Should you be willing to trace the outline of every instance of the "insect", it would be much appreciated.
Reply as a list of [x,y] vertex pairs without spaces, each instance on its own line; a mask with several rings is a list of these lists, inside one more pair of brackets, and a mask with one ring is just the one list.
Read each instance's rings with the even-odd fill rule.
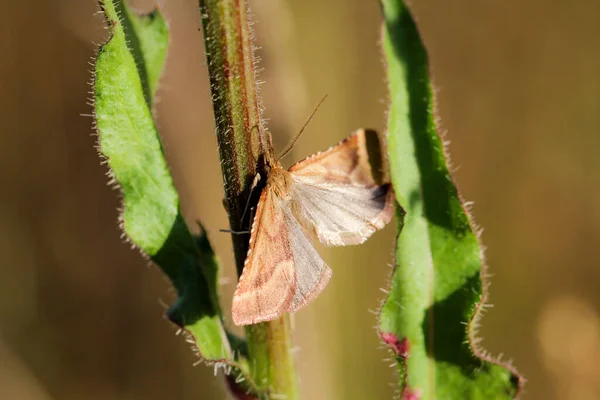
[[324,245],[337,246],[362,243],[376,231],[384,227],[394,213],[394,196],[390,184],[379,185],[374,180],[367,144],[379,139],[374,131],[359,130],[343,141],[327,150],[313,155],[295,164],[286,171],[277,160],[268,161],[267,182],[261,193],[251,230],[250,244],[243,271],[234,295],[232,308],[233,320],[236,325],[246,325],[275,319],[287,312],[295,312],[317,297],[327,284],[331,276],[331,270],[318,254],[309,237],[312,232]]

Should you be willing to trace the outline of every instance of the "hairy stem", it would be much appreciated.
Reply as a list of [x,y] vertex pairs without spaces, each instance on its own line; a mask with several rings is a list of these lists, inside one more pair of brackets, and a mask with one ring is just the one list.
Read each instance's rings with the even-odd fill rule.
[[[270,135],[261,124],[259,101],[255,77],[253,52],[247,14],[247,2],[243,0],[199,0],[215,118],[217,138],[224,182],[225,200],[232,231],[237,232],[249,230],[251,213],[244,213],[249,196],[253,195],[250,204],[255,207],[257,199],[256,193],[250,193],[252,182],[257,173],[266,178],[264,168],[266,158],[274,158]],[[289,321],[287,315],[275,321],[248,326],[246,330],[249,351],[251,375],[260,389],[264,389],[269,397],[284,396],[288,399],[298,398],[296,377],[292,358]],[[232,239],[238,275],[241,275],[248,248],[249,236],[232,234]]]

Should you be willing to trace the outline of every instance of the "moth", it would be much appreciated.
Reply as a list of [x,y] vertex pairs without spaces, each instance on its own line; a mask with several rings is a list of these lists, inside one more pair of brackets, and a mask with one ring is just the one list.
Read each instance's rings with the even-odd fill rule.
[[247,325],[275,319],[287,312],[295,312],[317,297],[326,286],[331,276],[331,270],[322,259],[311,242],[309,235],[314,234],[321,243],[330,246],[354,245],[362,243],[376,231],[383,228],[390,220],[394,212],[394,196],[390,184],[376,184],[369,158],[368,144],[379,140],[375,131],[358,130],[345,140],[325,151],[313,155],[295,164],[287,170],[282,168],[278,160],[267,160],[267,183],[261,193],[250,233],[250,243],[243,271],[234,294],[232,310],[234,324]]

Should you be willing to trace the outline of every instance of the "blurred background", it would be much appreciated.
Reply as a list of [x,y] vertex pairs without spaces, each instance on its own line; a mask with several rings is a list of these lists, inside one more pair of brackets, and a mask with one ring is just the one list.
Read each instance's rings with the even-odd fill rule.
[[[491,353],[512,361],[529,380],[523,399],[600,399],[600,251],[600,134],[600,1],[516,0],[415,0],[413,9],[430,55],[443,131],[449,141],[455,180],[465,199],[475,202],[474,217],[485,230],[483,237],[492,280],[491,301],[495,306],[483,319],[483,344]],[[106,168],[99,163],[93,134],[87,101],[94,44],[104,42],[107,34],[94,0],[2,1],[3,18],[0,27],[0,153],[0,251],[4,258],[0,266],[0,398],[9,400],[136,399],[226,399],[222,378],[214,378],[212,367],[195,366],[192,351],[162,315],[174,296],[165,278],[120,240],[117,225],[118,194],[107,186]],[[324,94],[330,95],[287,160],[289,164],[335,143],[360,126],[384,130],[386,89],[379,47],[380,12],[377,0],[254,0],[253,7],[266,113],[277,149],[281,149]],[[377,310],[390,274],[395,228],[390,225],[363,246],[320,250],[335,273],[328,288],[318,300],[295,316],[298,369],[305,399],[388,399],[393,396],[395,376],[374,329]],[[230,308],[235,282],[230,237],[217,231],[227,226],[206,69],[196,0],[162,1],[161,6],[171,26],[172,40],[157,109],[158,123],[187,218],[203,220],[222,261],[223,283],[221,290],[225,310]],[[132,4],[148,12],[154,3],[136,0]]]

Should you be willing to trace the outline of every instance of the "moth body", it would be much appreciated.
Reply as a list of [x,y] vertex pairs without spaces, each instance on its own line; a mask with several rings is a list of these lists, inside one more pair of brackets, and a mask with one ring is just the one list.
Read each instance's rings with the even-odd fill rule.
[[291,187],[293,183],[292,178],[289,172],[283,169],[278,163],[272,167],[269,173],[267,183],[269,190],[273,190],[274,194],[278,197],[282,199],[287,199],[289,196]]
[[336,246],[362,243],[390,220],[394,212],[393,192],[389,184],[378,185],[373,177],[369,156],[368,143],[378,142],[377,134],[372,131],[359,130],[339,144],[295,164],[288,170],[284,170],[276,160],[269,163],[267,183],[260,196],[250,235],[249,249],[233,300],[232,313],[234,322],[238,325],[246,325],[275,319],[287,312],[294,312],[303,307],[316,297],[325,287],[331,276],[331,270],[318,254],[309,237],[314,234],[324,245]]

